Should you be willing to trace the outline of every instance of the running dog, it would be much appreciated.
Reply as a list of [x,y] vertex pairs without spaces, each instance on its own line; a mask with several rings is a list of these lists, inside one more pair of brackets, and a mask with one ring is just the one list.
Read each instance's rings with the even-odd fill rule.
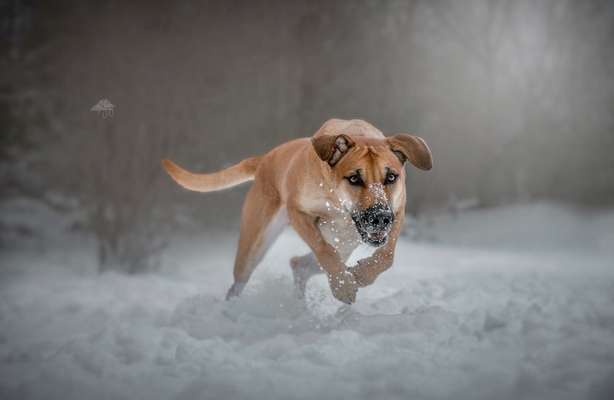
[[[210,174],[200,174],[187,171],[169,160],[162,160],[163,167],[178,184],[189,190],[204,192],[216,191],[232,187],[254,179],[243,206],[239,242],[234,265],[234,282],[227,294],[227,299],[240,295],[254,270],[284,227],[289,223],[312,251],[308,254],[292,258],[290,262],[298,295],[303,296],[308,278],[323,270],[327,275],[332,294],[340,301],[349,304],[354,302],[359,287],[370,285],[378,276],[392,265],[397,240],[403,224],[406,199],[404,163],[408,162],[421,170],[432,169],[432,154],[425,141],[414,135],[402,134],[386,137],[377,128],[362,120],[330,119],[312,137],[293,140],[276,147],[264,155],[248,158],[229,168]],[[359,243],[367,243],[375,248],[372,254],[350,268],[345,263]]]

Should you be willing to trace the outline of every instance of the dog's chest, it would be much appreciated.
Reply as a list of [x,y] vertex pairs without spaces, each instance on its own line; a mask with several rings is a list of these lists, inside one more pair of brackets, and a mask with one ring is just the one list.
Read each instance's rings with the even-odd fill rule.
[[326,242],[335,248],[344,261],[350,256],[353,251],[361,242],[360,237],[349,214],[345,213],[340,213],[339,215],[324,217],[319,220],[319,228]]

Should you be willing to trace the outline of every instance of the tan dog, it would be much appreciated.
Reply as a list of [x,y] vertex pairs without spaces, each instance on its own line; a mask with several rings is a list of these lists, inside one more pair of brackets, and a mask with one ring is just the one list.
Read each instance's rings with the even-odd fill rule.
[[[369,285],[392,264],[397,239],[403,223],[406,202],[404,164],[407,160],[420,169],[429,170],[432,166],[432,154],[425,142],[417,136],[402,134],[386,138],[380,131],[365,121],[330,119],[310,138],[303,138],[284,143],[262,156],[249,158],[227,169],[211,174],[197,174],[186,171],[169,160],[163,160],[163,167],[177,183],[190,190],[205,192],[221,190],[254,179],[254,183],[248,193],[243,207],[239,243],[234,266],[234,283],[228,292],[227,298],[239,295],[256,267],[285,225],[290,224],[311,249],[312,253],[291,259],[291,264],[298,293],[303,296],[307,279],[322,269],[326,272],[333,295],[345,304],[354,302],[358,288]],[[348,269],[345,263],[353,251],[362,241],[377,248],[372,255],[359,261],[354,268]]]

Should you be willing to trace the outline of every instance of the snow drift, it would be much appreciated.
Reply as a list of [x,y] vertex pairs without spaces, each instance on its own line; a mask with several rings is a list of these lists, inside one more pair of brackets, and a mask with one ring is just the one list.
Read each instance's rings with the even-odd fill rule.
[[161,272],[139,276],[95,272],[92,242],[60,232],[49,243],[20,246],[2,255],[0,290],[0,397],[6,399],[315,399],[449,399],[607,399],[614,393],[614,213],[582,213],[544,204],[465,213],[458,216],[437,216],[418,222],[431,241],[416,242],[400,239],[395,265],[371,286],[359,291],[357,304],[345,307],[333,299],[322,275],[310,281],[305,303],[293,298],[288,258],[307,249],[292,232],[284,233],[254,275],[242,297],[228,302],[222,299],[230,283],[236,233],[201,235],[177,239],[165,256]]

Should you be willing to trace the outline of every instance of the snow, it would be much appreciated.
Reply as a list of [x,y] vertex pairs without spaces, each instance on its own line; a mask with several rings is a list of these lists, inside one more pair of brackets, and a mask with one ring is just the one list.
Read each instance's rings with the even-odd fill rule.
[[399,241],[395,265],[371,286],[359,291],[356,305],[344,306],[333,299],[322,275],[309,282],[305,303],[293,298],[288,258],[306,251],[306,246],[290,231],[284,233],[253,276],[241,298],[226,302],[223,298],[231,282],[236,233],[209,232],[176,239],[164,256],[162,271],[140,276],[126,276],[115,273],[95,274],[94,244],[75,233],[60,231],[44,246],[17,246],[0,257],[0,399],[364,399],[608,399],[614,391],[614,212],[585,212],[547,204],[536,204],[429,217],[417,221],[427,241],[414,242],[405,237]]

